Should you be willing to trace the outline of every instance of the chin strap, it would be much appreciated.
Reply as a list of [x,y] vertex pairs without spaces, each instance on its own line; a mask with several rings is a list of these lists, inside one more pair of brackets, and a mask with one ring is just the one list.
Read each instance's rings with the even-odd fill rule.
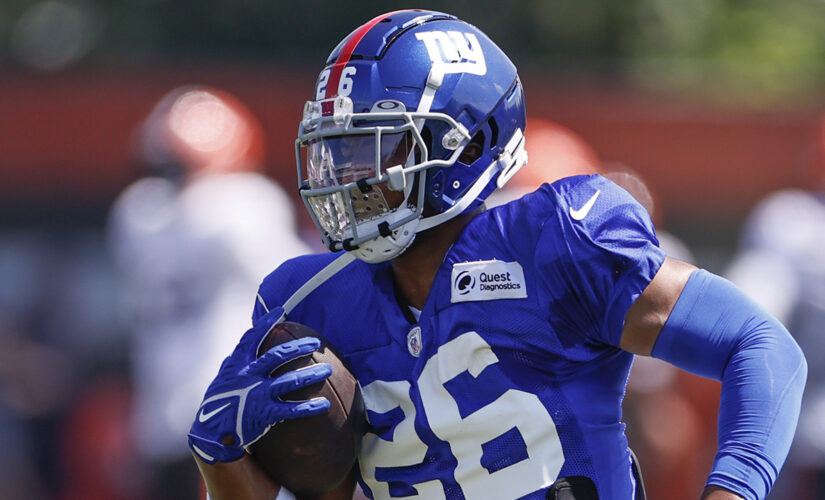
[[[283,309],[286,316],[308,295],[327,280],[355,260],[356,257],[350,252],[345,252],[338,257],[322,269],[295,291],[284,304]],[[268,312],[268,309],[259,294],[259,300]]]

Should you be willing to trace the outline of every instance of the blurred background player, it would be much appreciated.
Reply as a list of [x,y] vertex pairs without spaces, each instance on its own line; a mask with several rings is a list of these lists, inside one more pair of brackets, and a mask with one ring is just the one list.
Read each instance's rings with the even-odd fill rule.
[[802,160],[801,165],[805,179],[800,184],[810,189],[785,189],[770,194],[754,208],[743,227],[739,252],[727,271],[728,277],[788,326],[809,359],[810,373],[804,396],[796,438],[786,466],[787,473],[777,485],[773,498],[816,499],[825,498],[825,334],[822,329],[825,324],[825,205],[825,117],[818,128],[813,155]]
[[246,106],[230,94],[214,88],[188,86],[172,90],[158,102],[138,131],[136,138],[140,161],[150,173],[130,186],[117,199],[110,214],[109,239],[122,294],[123,317],[132,333],[131,359],[134,389],[133,433],[138,454],[144,464],[148,498],[182,500],[199,497],[200,481],[184,439],[202,392],[223,358],[237,342],[236,333],[244,331],[250,322],[249,302],[262,278],[284,260],[309,250],[297,236],[292,202],[281,188],[259,172],[264,163],[264,141],[261,126]]

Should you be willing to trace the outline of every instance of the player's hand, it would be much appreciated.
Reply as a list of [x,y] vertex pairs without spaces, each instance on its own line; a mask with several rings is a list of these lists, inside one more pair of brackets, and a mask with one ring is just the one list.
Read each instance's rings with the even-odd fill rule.
[[257,358],[258,348],[274,326],[283,321],[284,316],[282,308],[276,308],[263,315],[252,328],[246,332],[233,352],[222,364],[218,374],[208,388],[188,435],[190,448],[204,461],[209,463],[234,461],[243,456],[246,447],[265,434],[270,427],[283,420],[317,415],[328,410],[330,403],[326,398],[315,398],[307,401],[293,402],[280,401],[280,396],[302,387],[317,383],[329,377],[332,370],[328,364],[318,364],[285,373],[276,378],[269,378],[269,374],[279,366],[293,359],[310,354],[321,346],[320,339],[310,337],[293,340],[276,346]]

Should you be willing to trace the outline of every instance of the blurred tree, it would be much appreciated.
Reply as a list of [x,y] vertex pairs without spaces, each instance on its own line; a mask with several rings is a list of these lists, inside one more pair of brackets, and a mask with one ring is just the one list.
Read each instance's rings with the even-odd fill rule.
[[[624,51],[628,60],[628,70],[634,81],[648,87],[680,90],[696,89],[706,94],[724,96],[738,103],[757,103],[763,100],[785,100],[821,90],[825,73],[825,3],[806,0],[789,0],[782,2],[722,0],[697,0],[690,2],[674,2],[667,0],[644,0],[637,3],[635,13],[636,35],[625,38]],[[738,89],[733,97],[729,91],[732,87]]]
[[[494,0],[431,0],[418,3],[418,7],[450,12],[483,27],[514,59],[523,71],[534,68],[558,74],[606,75],[654,90],[682,92],[688,90],[705,96],[724,96],[724,102],[751,104],[782,102],[794,96],[804,97],[822,88],[825,78],[825,2],[810,0],[769,1],[765,0],[696,0],[689,2],[666,0],[538,0],[504,3]],[[264,0],[5,0],[0,7],[0,60],[21,19],[36,6],[62,4],[90,14],[96,22],[90,29],[103,30],[87,59],[122,64],[154,60],[208,59],[274,61],[302,69],[316,68],[346,29],[384,11],[411,7],[407,1],[363,0],[357,6],[332,0],[309,2],[275,2]]]

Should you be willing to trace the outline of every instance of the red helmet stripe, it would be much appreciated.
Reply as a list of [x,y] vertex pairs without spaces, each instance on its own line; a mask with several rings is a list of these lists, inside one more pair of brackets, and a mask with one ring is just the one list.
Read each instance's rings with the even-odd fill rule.
[[326,87],[325,98],[329,98],[337,96],[337,92],[341,75],[345,66],[349,61],[357,45],[363,38],[373,27],[384,19],[398,13],[406,11],[404,10],[398,10],[377,16],[360,27],[354,32],[342,49],[338,57],[332,67],[328,83]]

